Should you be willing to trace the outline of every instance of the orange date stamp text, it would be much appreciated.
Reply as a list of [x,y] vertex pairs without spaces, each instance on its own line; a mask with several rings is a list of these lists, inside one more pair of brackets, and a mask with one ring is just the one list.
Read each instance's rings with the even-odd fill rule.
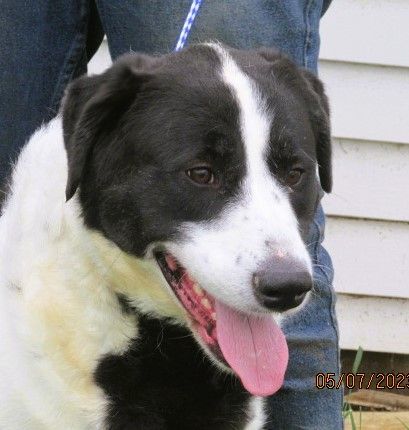
[[345,387],[349,389],[374,389],[378,390],[393,389],[409,389],[409,373],[346,373],[343,372],[338,375],[334,373],[317,373],[316,375],[315,384],[317,389],[340,389]]

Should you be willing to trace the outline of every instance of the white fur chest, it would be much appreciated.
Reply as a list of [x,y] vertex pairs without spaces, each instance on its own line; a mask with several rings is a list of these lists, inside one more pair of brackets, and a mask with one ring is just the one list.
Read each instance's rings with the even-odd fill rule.
[[15,170],[12,191],[0,222],[0,374],[0,423],[7,429],[46,429],[67,428],[80,430],[99,427],[105,411],[106,399],[93,380],[93,373],[99,359],[105,354],[123,352],[131,339],[137,335],[137,323],[133,317],[122,313],[116,297],[109,285],[109,277],[97,269],[98,260],[88,245],[89,238],[78,217],[75,201],[65,204],[63,192],[66,179],[66,160],[62,141],[61,120],[56,118],[48,127],[37,132],[23,151]]

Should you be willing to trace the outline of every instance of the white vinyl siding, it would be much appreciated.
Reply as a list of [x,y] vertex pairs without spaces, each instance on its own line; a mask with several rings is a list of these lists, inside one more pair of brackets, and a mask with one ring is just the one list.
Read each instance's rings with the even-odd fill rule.
[[409,222],[409,197],[405,198],[409,191],[409,145],[382,142],[364,141],[345,139],[333,139],[333,155],[334,159],[333,170],[335,184],[334,192],[325,199],[325,207],[327,215],[331,215],[378,220]]
[[356,349],[360,346],[367,350],[408,354],[409,348],[409,337],[407,334],[407,330],[409,323],[409,300],[401,299],[381,298],[373,296],[355,296],[340,294],[338,298],[337,306],[337,310],[339,317],[341,336],[341,346],[346,349]]
[[325,83],[332,107],[334,166],[334,192],[324,198],[324,208],[328,216],[325,245],[332,256],[335,268],[335,288],[338,293],[338,313],[341,347],[356,348],[360,346],[367,350],[390,352],[409,353],[409,342],[405,340],[409,326],[409,2],[405,0],[334,0],[321,24],[320,76]]
[[[338,137],[409,144],[409,81],[408,76],[409,68],[369,65],[322,60],[320,64],[320,76],[327,85],[332,108],[333,130],[334,136]],[[409,53],[409,45],[404,47],[405,52]],[[325,39],[325,33],[321,36]]]
[[405,0],[333,0],[328,12],[322,21],[321,28],[322,41],[321,50],[321,59],[361,64],[366,63],[373,65],[388,65],[394,67],[409,67],[409,33],[408,29],[409,9],[409,2]]

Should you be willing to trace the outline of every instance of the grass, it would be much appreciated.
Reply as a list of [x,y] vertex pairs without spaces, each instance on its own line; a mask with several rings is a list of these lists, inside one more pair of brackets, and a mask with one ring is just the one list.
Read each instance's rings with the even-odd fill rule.
[[397,419],[402,425],[404,429],[409,430],[409,426],[404,422],[400,419],[398,417]]
[[[352,430],[361,430],[362,426],[362,422],[361,407],[359,410],[359,427],[357,427],[353,413],[352,406],[345,400],[343,407],[343,416],[344,420],[350,418]],[[352,373],[357,373],[361,364],[363,356],[363,351],[362,347],[359,347],[356,354],[353,365],[352,369]],[[349,390],[349,394],[353,391]]]
[[[349,419],[351,424],[352,430],[362,430],[362,409],[363,408],[359,407],[359,413],[358,417],[359,417],[358,425],[353,414],[353,410],[351,405],[346,401],[344,401],[343,410],[343,416],[344,420]],[[353,365],[352,369],[352,373],[357,373],[361,364],[363,356],[363,351],[362,347],[359,347],[356,354]],[[402,421],[400,418],[396,417],[396,418],[402,425],[402,429],[409,430],[409,425]],[[351,394],[352,390],[349,390],[348,394]]]

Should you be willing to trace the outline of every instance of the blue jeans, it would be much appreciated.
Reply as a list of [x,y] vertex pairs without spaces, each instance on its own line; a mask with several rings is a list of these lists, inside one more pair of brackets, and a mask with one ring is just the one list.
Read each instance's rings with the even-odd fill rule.
[[[103,34],[107,35],[110,52],[113,58],[131,50],[155,53],[173,50],[192,0],[95,0],[95,4],[89,0],[38,0],[28,3],[22,0],[3,0],[0,21],[0,182],[9,174],[9,166],[28,137],[41,123],[50,119],[56,114],[65,87],[70,80],[86,72],[87,62],[102,40]],[[334,310],[334,293],[331,286],[333,275],[331,260],[322,246],[324,223],[324,216],[320,207],[311,228],[310,249],[315,265],[315,282],[314,293],[309,303],[303,310],[287,320],[284,328],[289,342],[290,362],[284,386],[276,395],[269,399],[269,429],[299,429],[336,430],[342,428],[341,410],[342,390],[319,390],[315,388],[315,374],[319,372],[339,372],[338,336]],[[300,65],[316,72],[319,47],[319,20],[331,0],[205,0],[187,42],[217,39],[232,46],[247,48],[261,46],[278,46]]]

